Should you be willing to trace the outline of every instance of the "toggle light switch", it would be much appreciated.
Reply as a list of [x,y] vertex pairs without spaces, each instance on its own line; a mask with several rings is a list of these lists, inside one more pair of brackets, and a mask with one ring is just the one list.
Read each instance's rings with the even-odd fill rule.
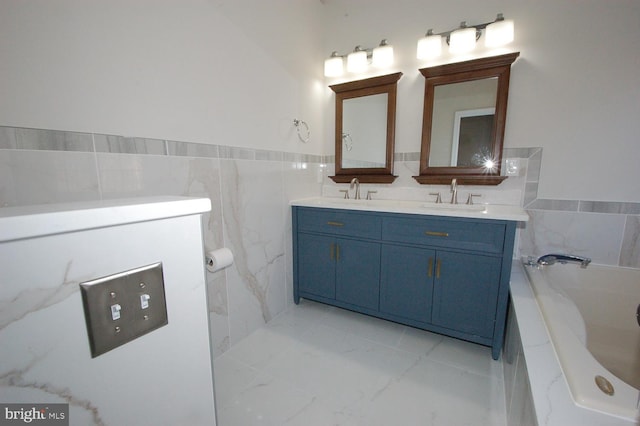
[[149,304],[150,296],[147,294],[143,294],[141,295],[140,296],[140,303],[141,309],[145,309],[149,308]]
[[115,320],[113,321],[120,319],[121,315],[120,316],[121,306],[118,304],[113,304],[115,305],[111,305],[111,312],[112,320]]
[[[80,285],[92,358],[100,355],[168,324],[167,310],[162,267],[162,262],[153,264],[84,282]],[[153,304],[149,303],[153,299]]]

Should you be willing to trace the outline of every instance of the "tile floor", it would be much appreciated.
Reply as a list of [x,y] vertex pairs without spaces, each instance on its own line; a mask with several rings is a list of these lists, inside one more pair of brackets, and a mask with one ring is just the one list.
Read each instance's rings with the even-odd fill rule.
[[492,360],[490,348],[469,343],[302,299],[300,305],[294,305],[263,328],[252,334],[214,361],[218,426],[281,425],[364,425],[368,426],[385,425],[411,426],[416,425],[502,425],[506,424],[502,362]]

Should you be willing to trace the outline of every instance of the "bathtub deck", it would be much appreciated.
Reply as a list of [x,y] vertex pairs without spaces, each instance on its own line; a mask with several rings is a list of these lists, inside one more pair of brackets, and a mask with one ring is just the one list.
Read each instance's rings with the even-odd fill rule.
[[517,320],[530,381],[534,408],[539,425],[552,426],[580,425],[589,426],[626,426],[639,424],[636,422],[610,416],[577,406],[572,399],[570,391],[564,378],[532,289],[520,261],[514,261],[511,278],[511,293],[514,310]]

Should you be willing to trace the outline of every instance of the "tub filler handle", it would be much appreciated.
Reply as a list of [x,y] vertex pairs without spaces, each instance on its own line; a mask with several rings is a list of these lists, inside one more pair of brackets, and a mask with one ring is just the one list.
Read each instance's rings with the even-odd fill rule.
[[539,265],[552,265],[556,263],[566,264],[570,262],[580,264],[581,268],[586,268],[592,260],[589,258],[579,256],[563,254],[548,254],[538,258],[537,263]]
[[636,319],[638,323],[639,327],[640,325],[640,303],[637,308],[636,315]]

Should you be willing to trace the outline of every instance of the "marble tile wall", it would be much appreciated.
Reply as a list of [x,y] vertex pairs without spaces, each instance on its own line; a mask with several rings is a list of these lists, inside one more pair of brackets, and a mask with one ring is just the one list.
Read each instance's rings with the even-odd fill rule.
[[538,187],[542,158],[542,148],[523,148],[519,149],[505,149],[504,158],[519,158],[524,178],[524,189],[522,204],[529,214],[530,220],[519,227],[516,253],[518,258],[524,256],[538,256],[549,253],[569,253],[589,257],[594,263],[617,266],[640,268],[640,203],[579,200],[554,200],[538,198]]
[[575,200],[559,200],[537,199],[526,206],[530,220],[520,233],[520,254],[537,256],[552,252],[569,253],[588,257],[598,264],[640,268],[640,203],[606,202]]
[[[207,273],[209,305],[214,352],[218,355],[282,311],[292,300],[291,221],[288,200],[319,195],[338,196],[345,185],[337,185],[327,178],[333,173],[334,157],[136,137],[8,127],[0,126],[0,206],[8,206],[156,195],[206,196],[212,200],[212,212],[205,216],[205,247],[210,250],[223,246],[231,247],[235,256],[235,265],[213,274]],[[518,230],[516,257],[559,251],[589,256],[596,263],[640,267],[640,203],[625,203],[565,200],[542,200],[537,198],[542,152],[541,148],[506,148],[502,158],[519,160],[519,172],[497,187],[472,188],[483,193],[480,202],[519,205],[525,206],[532,220]],[[448,193],[448,186],[418,185],[412,177],[418,173],[419,152],[395,153],[395,173],[399,176],[392,185],[367,186],[367,190],[377,190],[375,197],[383,199],[429,199],[429,192]]]
[[[394,173],[397,177],[392,184],[367,184],[361,191],[363,195],[369,190],[377,191],[373,198],[382,199],[423,200],[434,200],[430,193],[439,192],[444,200],[449,196],[449,185],[422,185],[417,183],[413,176],[419,175],[420,152],[395,152],[394,157]],[[542,149],[530,149],[505,149],[503,154],[504,158],[503,163],[509,158],[516,158],[521,162],[518,174],[510,177],[497,187],[459,186],[459,200],[465,201],[466,197],[469,192],[482,194],[475,202],[484,203],[514,205],[523,205],[525,189],[527,182],[527,165],[532,152],[536,153]],[[349,184],[337,184],[326,178],[322,190],[324,196],[338,197],[343,195],[338,190],[349,188]],[[324,159],[327,165],[325,175],[330,176],[335,172],[335,156],[328,156]],[[537,192],[537,183],[532,187]]]
[[212,211],[203,218],[205,248],[209,250],[224,246],[231,248],[235,257],[235,264],[221,272],[206,273],[211,332],[214,355],[218,355],[282,311],[292,300],[291,222],[288,201],[292,199],[319,195],[322,172],[322,157],[312,155],[142,138],[129,138],[120,136],[6,127],[0,127],[0,206],[8,206],[161,195],[202,196],[212,199]]

